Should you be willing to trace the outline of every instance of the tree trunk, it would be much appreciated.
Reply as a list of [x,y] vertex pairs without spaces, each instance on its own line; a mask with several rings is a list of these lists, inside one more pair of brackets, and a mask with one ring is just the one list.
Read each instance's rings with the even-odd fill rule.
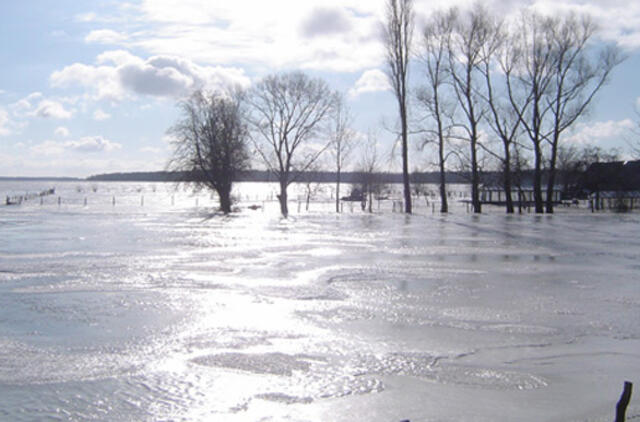
[[221,188],[216,191],[219,197],[220,210],[225,214],[231,213],[231,208],[232,204],[231,197],[230,193],[231,189]]
[[336,191],[336,213],[340,213],[340,191],[341,173],[339,169],[337,171]]
[[402,139],[402,149],[403,171],[404,201],[405,199],[405,213],[412,214],[411,192],[409,175],[408,156],[407,125],[407,121],[406,108],[404,105],[401,107]]
[[534,193],[535,211],[538,215],[544,212],[543,205],[541,185],[542,185],[542,172],[541,168],[542,162],[542,155],[539,144],[535,144],[535,159],[534,178],[533,185]]
[[284,218],[288,218],[288,213],[287,192],[287,184],[283,182],[280,182],[280,195],[278,195],[278,199],[280,204],[281,213]]
[[479,177],[477,159],[477,140],[474,134],[471,141],[471,155],[472,177],[472,202],[474,213],[481,213],[481,207],[479,191]]
[[522,214],[523,208],[523,194],[522,190],[520,186],[518,186],[518,206],[519,214]]
[[553,143],[552,147],[550,164],[549,175],[547,185],[546,210],[547,213],[553,213],[553,193],[555,182],[556,167],[557,153],[557,141]]
[[446,173],[445,169],[444,148],[444,144],[442,139],[440,139],[439,146],[439,155],[440,177],[440,188],[439,186],[441,201],[441,206],[440,213],[448,213],[448,205],[446,187]]
[[508,143],[505,147],[504,178],[504,187],[506,199],[506,211],[509,215],[514,213],[514,207],[512,197],[511,169],[510,164],[510,155],[509,146]]

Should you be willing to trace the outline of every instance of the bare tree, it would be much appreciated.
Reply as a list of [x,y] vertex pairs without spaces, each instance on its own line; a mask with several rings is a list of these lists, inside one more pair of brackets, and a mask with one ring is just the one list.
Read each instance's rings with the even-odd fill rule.
[[186,172],[196,184],[215,190],[219,197],[221,212],[231,213],[231,194],[232,184],[237,172],[247,167],[249,160],[247,150],[248,134],[243,107],[244,95],[240,90],[233,90],[223,94],[217,93],[205,93],[199,90],[195,92],[187,99],[180,103],[182,118],[168,131],[175,139],[172,143],[174,150],[168,165],[169,170]]
[[513,170],[512,181],[518,192],[518,211],[520,215],[523,210],[524,191],[523,188],[523,173],[530,168],[529,163],[525,154],[523,154],[524,147],[519,142],[513,142],[513,153],[511,157],[512,162],[509,167]]
[[414,15],[412,5],[412,0],[387,0],[385,29],[384,34],[384,44],[386,48],[387,70],[387,75],[391,83],[399,108],[401,132],[403,178],[405,213],[412,213],[408,157],[408,96],[407,82],[408,78],[408,68],[411,51],[411,45],[414,22]]
[[523,13],[517,27],[511,51],[514,59],[511,66],[511,71],[505,75],[509,98],[512,109],[517,115],[532,145],[534,156],[534,166],[533,191],[536,213],[543,213],[542,182],[543,150],[543,143],[546,135],[544,127],[550,107],[546,99],[553,80],[554,64],[554,51],[550,28],[553,26],[553,19],[530,13]]
[[[518,32],[518,38],[514,48],[517,53],[517,63],[512,73],[507,75],[507,81],[511,103],[533,145],[534,153],[534,196],[536,213],[553,212],[553,199],[559,143],[562,133],[584,115],[596,94],[607,81],[613,68],[622,61],[617,48],[606,47],[597,54],[588,43],[597,29],[592,20],[585,16],[578,18],[574,15],[559,17],[545,17],[532,13],[523,13]],[[549,176],[546,189],[546,201],[542,200],[542,169],[544,161],[543,146],[549,146]]]
[[378,175],[380,162],[377,149],[377,141],[376,137],[369,133],[367,141],[363,149],[359,167],[360,167],[361,180],[363,200],[367,201],[369,214],[373,211],[372,205],[373,201],[373,196],[379,188],[379,184]]
[[491,27],[486,10],[477,5],[472,11],[457,20],[448,53],[450,70],[455,94],[464,118],[459,124],[464,133],[464,139],[469,143],[469,155],[471,176],[472,204],[475,213],[481,213],[481,207],[479,191],[480,179],[480,170],[478,153],[480,133],[480,124],[486,113],[480,92],[483,88],[478,75],[478,69],[483,59],[483,48],[491,36]]
[[341,174],[344,167],[348,161],[356,143],[355,133],[350,128],[352,117],[349,109],[346,104],[343,96],[339,96],[337,99],[333,117],[331,145],[330,150],[334,160],[336,171],[336,181],[335,200],[336,212],[340,213],[340,196]]
[[551,147],[549,176],[547,184],[546,213],[553,213],[553,196],[557,155],[560,137],[563,132],[575,123],[577,119],[585,113],[598,91],[607,81],[613,68],[622,61],[619,51],[614,47],[608,47],[595,54],[589,46],[589,42],[596,30],[596,26],[590,17],[584,16],[579,18],[574,15],[570,15],[562,19],[554,20],[554,24],[549,28],[551,32],[554,52],[554,71],[549,98],[551,125],[551,129],[547,138]]
[[429,143],[436,143],[438,150],[438,163],[440,178],[439,188],[441,201],[440,211],[444,214],[448,212],[446,185],[446,160],[448,156],[445,146],[453,127],[453,117],[456,103],[447,102],[447,87],[450,82],[448,68],[449,60],[448,55],[452,32],[456,17],[455,9],[451,9],[446,13],[435,13],[426,25],[423,32],[423,39],[420,60],[424,67],[427,85],[418,91],[418,101],[427,113],[426,117],[435,121],[435,129],[425,129],[426,137],[422,147]]
[[266,77],[253,88],[250,98],[252,109],[251,119],[252,139],[257,152],[263,160],[268,169],[277,177],[280,187],[279,201],[282,215],[286,218],[288,214],[287,195],[287,187],[299,178],[301,173],[307,170],[329,146],[331,142],[323,141],[316,145],[311,145],[324,131],[336,103],[336,95],[322,79],[312,78],[301,72],[293,72],[270,75]]
[[[500,140],[502,144],[502,154],[497,154],[488,149],[484,149],[501,162],[503,178],[502,182],[505,195],[506,213],[514,213],[514,207],[512,195],[512,163],[511,152],[514,143],[521,131],[521,124],[518,113],[514,112],[510,104],[500,99],[509,97],[505,94],[504,78],[495,76],[496,70],[492,68],[495,64],[502,76],[512,74],[517,53],[508,33],[503,30],[503,23],[489,18],[490,32],[485,43],[481,46],[482,58],[479,64],[479,69],[484,78],[486,87],[483,93],[484,100],[488,106],[489,111],[487,120],[490,127]],[[521,108],[524,104],[518,104]]]
[[301,174],[300,181],[304,186],[305,190],[305,210],[309,212],[310,205],[310,201],[322,190],[322,186],[318,179],[318,173],[321,169],[323,167],[319,160],[316,160],[309,166],[305,172]]

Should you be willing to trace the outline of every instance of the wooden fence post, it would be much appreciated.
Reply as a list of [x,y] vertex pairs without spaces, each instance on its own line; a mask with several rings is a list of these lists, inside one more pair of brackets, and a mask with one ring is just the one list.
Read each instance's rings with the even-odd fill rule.
[[625,417],[626,409],[629,403],[631,397],[632,389],[632,383],[628,381],[625,381],[624,384],[623,392],[617,404],[616,409],[616,415],[615,422],[625,422]]

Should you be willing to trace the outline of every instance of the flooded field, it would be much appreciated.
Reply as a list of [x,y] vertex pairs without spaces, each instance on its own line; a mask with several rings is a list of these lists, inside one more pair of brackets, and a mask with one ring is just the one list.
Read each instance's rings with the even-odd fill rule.
[[[380,213],[347,212],[336,216],[330,205],[294,214],[287,221],[279,218],[276,205],[254,191],[245,191],[240,211],[229,217],[212,214],[212,200],[160,184],[95,184],[70,182],[56,185],[56,194],[17,206],[0,206],[0,420],[247,421],[611,421],[625,379],[637,383],[640,370],[640,215],[567,212],[551,216],[487,214],[473,217],[459,204],[449,216],[433,214],[427,204],[412,217],[392,212],[382,204]],[[627,415],[640,417],[640,394],[634,394]],[[4,184],[4,193],[27,190],[17,184]],[[248,210],[250,200],[264,208]]]

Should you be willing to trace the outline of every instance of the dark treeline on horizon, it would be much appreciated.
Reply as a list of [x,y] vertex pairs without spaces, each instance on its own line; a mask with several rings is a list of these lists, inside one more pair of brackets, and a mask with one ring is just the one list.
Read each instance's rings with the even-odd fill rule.
[[[89,176],[86,180],[95,181],[138,181],[185,182],[195,181],[195,178],[190,176],[189,172],[174,172],[158,171],[156,172],[139,172],[102,174]],[[277,176],[267,170],[247,170],[238,172],[234,182],[278,182]],[[294,181],[320,183],[335,183],[337,176],[336,172],[326,171],[307,171],[293,176]],[[436,183],[439,174],[435,172],[420,172],[412,174],[412,183]],[[402,173],[379,172],[373,175],[380,183],[402,183]],[[341,181],[345,183],[362,183],[364,172],[341,172]],[[468,179],[462,173],[452,172],[450,183],[467,183]]]
[[[114,173],[92,175],[84,180],[91,181],[153,182],[173,182],[177,183],[194,181],[194,178],[190,177],[189,172],[177,172],[158,171],[154,172],[136,172]],[[235,182],[269,182],[274,183],[278,182],[277,176],[267,170],[246,170],[238,172]],[[299,174],[295,181],[318,183],[335,183],[337,174],[330,171],[310,171]],[[412,183],[421,184],[435,184],[439,182],[440,172],[413,172],[410,176]],[[396,184],[403,183],[402,173],[379,172],[372,175],[378,183],[389,184]],[[447,173],[447,183],[454,184],[469,184],[471,175],[467,172],[458,172],[452,171]],[[341,181],[350,184],[362,183],[365,173],[356,171],[341,173]],[[495,171],[482,172],[482,180],[489,186],[497,183],[503,173]],[[524,170],[522,176],[524,186],[533,177],[533,170]]]

